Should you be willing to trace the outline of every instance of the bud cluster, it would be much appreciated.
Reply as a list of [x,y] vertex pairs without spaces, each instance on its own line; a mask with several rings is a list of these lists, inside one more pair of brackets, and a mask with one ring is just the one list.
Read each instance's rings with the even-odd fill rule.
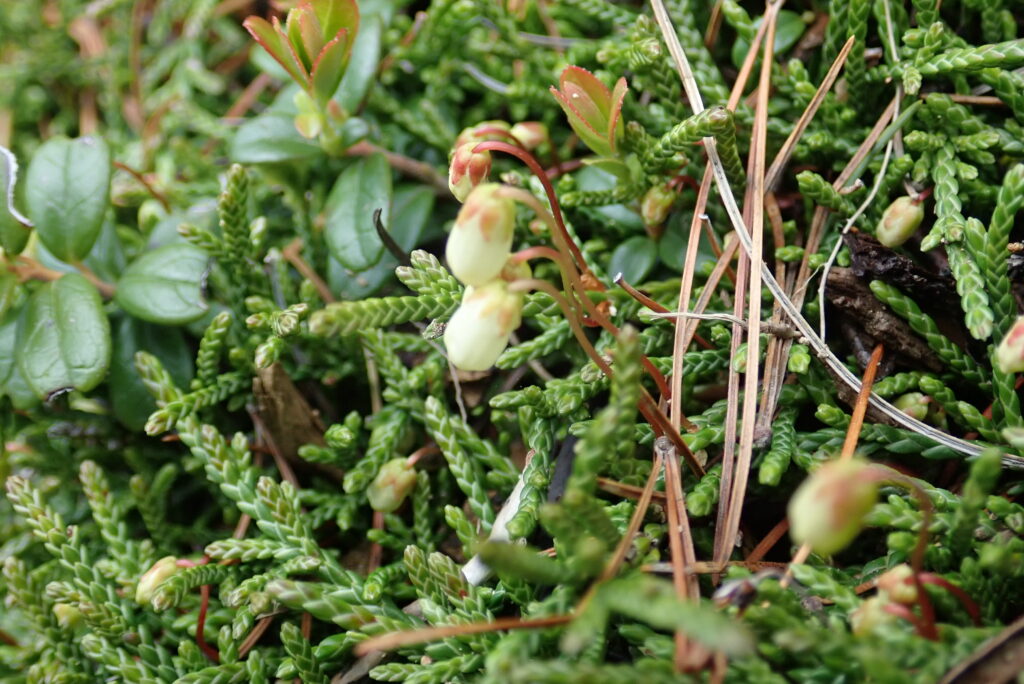
[[533,150],[547,142],[549,138],[546,126],[539,122],[521,122],[510,127],[508,123],[496,120],[483,122],[463,130],[456,139],[453,148],[449,168],[449,189],[459,202],[464,202],[471,190],[487,180],[491,169],[491,156],[489,151],[474,152],[479,143],[492,140],[501,140],[514,141],[527,150]]
[[513,200],[502,195],[502,186],[486,182],[472,189],[457,217],[446,246],[446,260],[453,275],[467,287],[461,304],[446,326],[444,338],[450,361],[460,370],[481,371],[490,368],[507,345],[511,333],[519,326],[522,297],[519,293],[509,291],[507,282],[531,275],[525,263],[511,264],[509,260],[514,236],[515,206]]

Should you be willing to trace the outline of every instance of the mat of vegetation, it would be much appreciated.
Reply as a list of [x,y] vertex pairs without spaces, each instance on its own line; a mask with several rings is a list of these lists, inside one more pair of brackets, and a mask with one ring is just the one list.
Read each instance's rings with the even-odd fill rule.
[[1021,0],[708,1],[506,0],[7,0],[0,5],[0,461],[7,497],[0,504],[0,679],[12,682],[855,682],[1008,682],[1024,669],[1024,479],[1024,426],[1018,373],[1024,371],[1024,233],[1016,219],[1024,199],[1024,55]]

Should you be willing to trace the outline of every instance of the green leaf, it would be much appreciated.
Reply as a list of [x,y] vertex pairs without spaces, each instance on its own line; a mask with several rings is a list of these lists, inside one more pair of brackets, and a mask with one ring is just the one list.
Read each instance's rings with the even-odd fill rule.
[[303,137],[295,127],[294,114],[277,111],[269,111],[247,121],[239,128],[231,142],[229,156],[233,161],[244,164],[289,162],[310,160],[323,155],[320,145]]
[[178,387],[187,387],[193,373],[192,353],[180,329],[149,324],[125,315],[116,326],[113,339],[113,351],[109,379],[110,400],[114,415],[127,427],[134,430],[142,430],[150,414],[156,410],[156,405],[135,367],[134,356],[137,351],[147,351],[159,359]]
[[19,254],[24,248],[31,234],[32,222],[25,216],[18,211],[14,204],[16,192],[18,165],[16,156],[4,147],[0,146],[0,246],[7,254],[14,255]]
[[384,156],[379,153],[356,161],[345,170],[332,189],[325,206],[327,244],[332,256],[345,267],[353,271],[365,270],[379,261],[384,249],[374,227],[373,214],[376,209],[382,209],[381,220],[385,226],[389,225],[391,194],[391,171]]
[[111,174],[111,161],[109,149],[100,137],[85,137],[77,139],[51,138],[38,149],[28,168],[25,190],[28,213],[35,223],[39,238],[51,253],[64,262],[73,263],[84,259],[90,252],[99,234],[108,205]]
[[613,252],[609,263],[608,272],[614,277],[620,273],[631,284],[637,284],[643,281],[655,264],[658,258],[658,246],[654,241],[645,236],[634,236],[619,245]]
[[9,311],[17,307],[20,303],[24,296],[24,288],[19,282],[17,275],[8,271],[2,271],[0,274],[0,317],[2,317]]
[[380,57],[381,41],[383,30],[383,25],[379,15],[364,16],[353,47],[349,63],[335,97],[344,110],[351,113],[357,111],[369,87],[376,75]]
[[28,385],[38,397],[47,397],[58,391],[67,389],[90,390],[103,380],[109,367],[111,352],[110,328],[98,291],[79,274],[66,274],[58,280],[44,284],[31,298],[25,309],[18,328],[16,357],[18,365]]
[[[126,265],[126,256],[115,226],[112,220],[105,221],[91,252],[82,263],[104,281],[115,282],[123,271]],[[67,273],[80,273],[79,269],[75,266],[62,261],[52,254],[44,245],[40,244],[36,249],[36,257],[40,264],[51,269]]]
[[[803,34],[807,27],[800,14],[789,10],[780,10],[776,22],[776,31],[774,45],[774,52],[776,57],[783,54],[796,43]],[[733,63],[738,69],[741,65],[750,48],[750,43],[747,38],[740,36],[735,41],[732,48],[731,57]],[[757,17],[752,24],[755,31],[761,24],[763,17]]]
[[[435,200],[433,191],[423,186],[407,185],[395,191],[393,203],[392,220],[388,228],[391,235],[397,244],[407,253],[420,244],[421,236],[431,216]],[[385,282],[394,277],[394,270],[398,265],[397,260],[389,253],[385,253],[377,264],[367,270],[357,273],[350,272],[342,266],[333,258],[328,259],[328,282],[332,290],[346,300],[362,299],[380,288]]]
[[188,244],[172,244],[146,253],[128,267],[118,283],[114,300],[130,314],[148,322],[164,324],[178,324],[187,323],[201,317],[208,308],[202,297],[202,282],[209,258],[203,250]]

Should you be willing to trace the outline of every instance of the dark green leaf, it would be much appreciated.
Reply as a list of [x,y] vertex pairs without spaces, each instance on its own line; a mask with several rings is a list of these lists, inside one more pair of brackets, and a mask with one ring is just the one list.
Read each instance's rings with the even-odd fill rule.
[[378,262],[383,252],[383,246],[376,232],[373,220],[373,212],[378,208],[382,210],[381,220],[385,226],[389,225],[391,196],[391,171],[383,155],[376,154],[358,160],[346,169],[333,187],[325,205],[327,245],[333,257],[351,271],[365,270]]
[[19,212],[15,206],[16,186],[18,167],[17,158],[8,150],[0,145],[0,247],[8,254],[19,254],[24,248],[31,233],[32,223],[28,218]]
[[[807,27],[800,14],[789,10],[781,10],[776,21],[776,31],[774,45],[775,56],[781,55],[791,48],[803,34]],[[731,56],[733,63],[737,68],[741,66],[750,48],[749,40],[741,36],[734,41]],[[753,28],[756,30],[761,24],[763,17],[756,17]]]
[[174,324],[187,323],[201,317],[208,308],[202,297],[202,282],[209,258],[204,251],[187,244],[172,244],[146,253],[128,267],[118,283],[115,301],[130,314],[146,321],[163,324]]
[[[393,216],[389,231],[397,244],[407,253],[419,245],[421,236],[431,215],[436,195],[429,189],[423,186],[405,186],[395,191],[393,203]],[[329,258],[328,271],[328,282],[332,290],[337,293],[344,299],[360,299],[369,295],[394,276],[394,270],[398,265],[398,261],[389,253],[385,253],[377,264],[368,270],[356,273],[347,270],[333,258]]]
[[154,325],[140,321],[125,315],[115,329],[113,341],[113,351],[109,378],[110,398],[114,415],[129,428],[139,431],[143,428],[150,414],[156,410],[156,405],[137,372],[133,361],[136,351],[146,351],[158,358],[179,387],[187,387],[193,373],[192,353],[180,329]]
[[[126,264],[126,256],[115,226],[113,222],[108,220],[104,222],[103,226],[91,252],[83,261],[84,265],[94,272],[101,279],[110,282],[115,282],[123,271]],[[69,273],[76,273],[80,272],[76,266],[63,262],[55,256],[43,245],[39,244],[36,250],[36,258],[43,265],[54,270]]]
[[93,388],[103,380],[109,367],[111,351],[110,327],[99,294],[91,284],[78,274],[66,274],[58,280],[47,283],[34,293],[27,305],[18,328],[16,359],[26,381],[37,396],[45,397],[56,391],[72,388],[85,391]]
[[381,38],[383,31],[383,25],[379,16],[369,15],[362,18],[347,69],[335,97],[344,110],[351,113],[357,110],[376,74],[380,57]]
[[37,151],[28,168],[25,190],[28,213],[35,223],[40,240],[58,259],[68,263],[80,261],[88,255],[99,234],[108,205],[111,170],[110,152],[105,142],[98,137],[84,137],[79,139],[53,138],[43,144]]
[[640,283],[652,269],[658,258],[658,246],[654,241],[645,236],[634,236],[619,245],[612,254],[609,264],[608,271],[614,278],[620,272],[627,282],[634,284]]
[[313,159],[323,154],[321,147],[315,141],[303,138],[294,125],[294,114],[277,111],[268,111],[247,121],[239,128],[231,142],[229,156],[233,161],[244,164],[289,162]]
[[0,271],[0,317],[2,317],[10,310],[16,307],[24,296],[24,289],[16,275],[8,271]]

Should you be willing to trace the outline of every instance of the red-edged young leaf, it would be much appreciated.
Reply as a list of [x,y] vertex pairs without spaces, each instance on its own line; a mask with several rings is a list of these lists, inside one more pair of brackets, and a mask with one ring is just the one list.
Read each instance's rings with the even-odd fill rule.
[[315,99],[322,104],[326,103],[333,95],[342,79],[351,49],[348,30],[342,29],[337,36],[327,43],[315,60],[312,71],[312,88]]
[[599,130],[594,128],[574,107],[574,103],[562,92],[551,86],[550,91],[562,108],[566,115],[570,126],[585,145],[600,156],[608,156],[612,153],[605,136],[605,132],[603,127]]
[[[588,115],[588,119],[594,124],[600,120],[607,120],[611,110],[612,93],[599,79],[586,69],[574,66],[568,66],[563,71],[560,77],[561,90],[573,100],[575,108]],[[591,120],[588,112],[584,112],[583,106],[593,106],[596,110],[596,117]],[[580,93],[579,97],[574,97],[569,93]],[[598,129],[603,130],[603,125]]]
[[276,18],[273,25],[260,17],[250,16],[242,24],[252,36],[289,74],[294,80],[304,87],[308,87],[309,79],[302,64]]
[[552,92],[565,112],[573,129],[585,144],[599,156],[611,156],[615,149],[615,140],[610,137],[614,130],[613,116],[617,121],[618,114],[625,91],[624,78],[616,86],[616,98],[613,105],[613,95],[604,84],[588,71],[579,67],[569,66],[564,69],[560,78],[561,91],[551,88]]
[[313,62],[323,49],[325,41],[322,29],[314,11],[308,4],[303,4],[291,10],[288,14],[286,22],[286,28],[289,41],[302,61],[307,71],[312,71]]
[[357,0],[312,0],[301,4],[311,4],[322,28],[324,40],[326,41],[336,36],[343,29],[348,31],[350,43],[353,41],[358,31],[360,16]]
[[616,83],[611,95],[611,104],[607,134],[607,138],[611,147],[613,153],[616,151],[617,145],[622,136],[621,117],[621,112],[625,97],[628,91],[628,86],[624,77],[621,77]]

